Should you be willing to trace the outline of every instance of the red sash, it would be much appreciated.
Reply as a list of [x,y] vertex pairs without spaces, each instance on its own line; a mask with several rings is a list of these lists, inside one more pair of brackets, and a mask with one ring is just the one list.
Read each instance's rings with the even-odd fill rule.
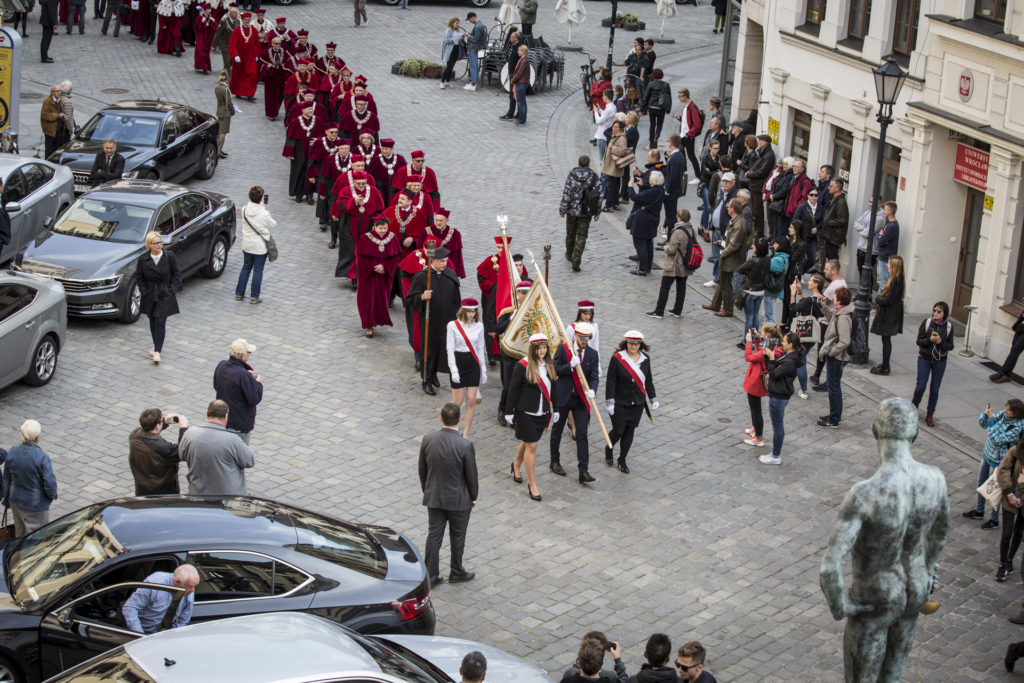
[[477,364],[480,365],[480,361],[474,349],[472,344],[458,319],[454,320],[457,329],[460,333],[469,349],[472,356]]
[[[549,391],[545,383],[538,377],[537,384],[542,394],[549,404],[551,412],[548,416],[548,422],[550,422],[551,413],[554,413],[554,407],[552,403]],[[526,370],[529,364],[527,359],[523,358],[519,362]]]
[[[575,387],[578,394],[583,401],[589,415],[591,410],[590,406],[590,402],[584,391],[575,369],[571,370],[571,376]],[[565,350],[567,361],[572,359],[573,355],[567,343],[563,343],[563,347]]]
[[629,363],[622,358],[620,354],[624,352],[619,351],[614,356],[626,371],[630,374],[638,388],[639,388],[646,401],[646,393],[644,381],[640,378]]

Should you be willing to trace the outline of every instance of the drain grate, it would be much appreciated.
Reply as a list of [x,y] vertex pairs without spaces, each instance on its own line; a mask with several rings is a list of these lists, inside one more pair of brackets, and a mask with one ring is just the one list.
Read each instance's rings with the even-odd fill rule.
[[107,88],[101,90],[102,93],[107,94],[125,94],[131,92],[127,89],[123,88]]

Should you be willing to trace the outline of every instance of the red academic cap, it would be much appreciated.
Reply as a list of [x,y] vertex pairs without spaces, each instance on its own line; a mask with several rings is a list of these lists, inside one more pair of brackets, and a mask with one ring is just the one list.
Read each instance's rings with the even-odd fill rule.
[[336,122],[328,122],[325,126],[325,130],[335,130],[339,129],[339,124]]
[[244,19],[248,18],[251,19],[253,15],[249,12],[245,12],[241,14],[241,18]]
[[333,49],[337,47],[337,44],[333,42],[327,42],[325,46],[326,49]]
[[298,36],[307,36],[309,35],[309,31],[305,29],[300,29],[297,33]]
[[394,148],[394,139],[381,138],[380,141],[380,146],[383,147]]
[[[348,138],[340,138],[339,141],[339,145],[344,146],[351,146],[351,140]],[[340,124],[334,123],[332,127],[338,128]]]
[[450,211],[444,208],[439,207],[435,209],[435,215],[441,215],[447,218],[450,217]]
[[389,224],[389,218],[385,214],[381,213],[376,215],[373,219],[373,225],[384,224]]
[[365,181],[370,179],[370,174],[364,171],[354,171],[352,174],[353,180],[363,180]]
[[528,280],[521,280],[515,288],[523,290],[527,290],[533,285],[532,281]]
[[369,98],[365,96],[361,95],[355,97],[355,102],[357,103],[364,102],[368,103],[369,102]]
[[275,22],[279,24],[286,23],[286,18],[284,17],[279,17],[277,18],[276,18]]
[[407,177],[407,183],[422,183],[423,179],[422,175],[418,174],[408,174]]
[[473,298],[469,297],[461,300],[461,307],[467,309],[476,309],[479,305],[478,299]]
[[357,154],[353,154],[351,157],[351,163],[364,162],[365,164],[365,159],[363,155]]
[[355,77],[354,80],[357,83],[364,85],[367,83],[367,79],[364,75],[360,74]]
[[266,10],[261,8],[261,9],[254,10],[256,14],[262,16],[266,14]]
[[416,159],[423,159],[426,157],[425,156],[424,152],[420,150],[416,150],[411,153],[411,158],[415,160]]
[[578,309],[587,310],[593,310],[595,305],[594,306],[594,302],[587,300],[582,300],[578,302]]
[[343,66],[341,70],[342,72],[346,72],[350,74],[352,73],[352,70],[346,65],[347,66]]
[[[503,236],[495,236],[494,238],[495,244],[501,246],[503,243]],[[505,237],[504,239],[509,243],[511,243],[512,239],[512,237]]]

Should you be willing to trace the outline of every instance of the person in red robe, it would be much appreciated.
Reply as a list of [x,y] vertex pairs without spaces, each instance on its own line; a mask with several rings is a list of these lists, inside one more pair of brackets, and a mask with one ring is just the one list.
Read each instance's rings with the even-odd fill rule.
[[278,17],[275,19],[276,25],[268,31],[264,40],[268,42],[276,36],[280,37],[282,41],[282,47],[291,54],[294,52],[294,46],[297,37],[295,33],[286,27],[286,17]]
[[[156,8],[151,6],[149,0],[140,0],[139,4],[137,9],[131,9],[129,15],[129,22],[131,33],[136,36],[140,40],[145,41],[149,39],[149,17],[151,12]],[[66,19],[61,19],[62,24],[66,22]]]
[[325,172],[329,171],[328,166],[333,164],[333,160],[340,142],[337,123],[330,122],[325,125],[325,134],[311,144],[309,152],[309,163],[307,169],[307,176],[314,185],[316,196],[316,214],[322,232],[327,230],[330,219],[330,211],[331,205],[327,204],[324,186],[326,181]]
[[[408,176],[408,181],[405,189],[411,193],[413,206],[424,216],[424,220],[428,224],[433,222],[433,218],[435,211],[435,206],[430,197],[425,194],[422,189],[423,186],[421,177],[417,175]],[[395,203],[401,194],[401,192],[393,196],[392,203]]]
[[307,167],[310,143],[323,134],[324,127],[327,122],[315,116],[313,103],[309,103],[300,116],[293,120],[289,125],[286,131],[286,142],[282,155],[292,160],[289,177],[289,195],[295,198],[296,203],[300,203],[305,199],[313,205],[312,189],[307,178]]
[[[347,158],[347,169],[339,163],[334,165],[339,171],[333,177],[331,190],[329,196],[333,198],[331,208],[338,202],[342,207],[355,190],[355,178],[365,170],[365,161],[363,157],[355,153],[350,153]],[[342,211],[339,224],[339,231],[349,229],[349,216]],[[346,138],[346,143],[351,143]]]
[[331,104],[330,94],[341,81],[340,68],[337,62],[330,62],[327,67],[327,74],[319,76],[318,96],[320,103],[326,107],[332,119],[337,119],[337,112],[335,107]]
[[364,81],[353,80],[350,94],[342,98],[338,105],[339,111],[353,111],[356,109],[355,102],[355,98],[362,96],[367,98],[367,109],[376,116],[379,114],[374,97],[366,90],[364,77],[358,76]]
[[343,132],[353,139],[357,139],[361,133],[368,132],[376,138],[380,128],[380,123],[376,116],[367,108],[369,100],[364,96],[356,96],[352,99],[355,103],[355,110],[346,109],[343,105],[339,109],[339,123]]
[[329,250],[337,247],[341,228],[347,229],[347,225],[341,226],[340,221],[329,214],[337,199],[336,182],[338,177],[348,172],[351,167],[350,140],[339,137],[335,153],[322,162],[320,166],[321,175],[317,186],[318,198],[324,198],[331,236]]
[[340,191],[332,212],[332,216],[339,217],[343,214],[347,215],[349,230],[341,233],[342,244],[339,248],[339,258],[335,273],[335,277],[349,277],[355,285],[356,275],[354,259],[354,248],[362,234],[370,230],[372,217],[384,210],[383,202],[379,193],[369,180],[369,175],[363,171],[355,171],[353,175],[353,188]]
[[216,31],[217,24],[212,15],[212,6],[208,3],[202,3],[202,13],[196,18],[194,26],[195,47],[194,52],[194,67],[196,71],[200,71],[204,74],[208,74],[212,69],[210,54],[213,37]]
[[425,165],[425,153],[419,149],[411,153],[411,163],[397,170],[392,179],[392,185],[397,190],[405,188],[408,182],[408,175],[421,175],[422,188],[432,199],[439,202],[439,193],[436,175],[432,169]]
[[418,241],[424,231],[427,224],[427,219],[422,209],[422,205],[418,206],[414,203],[415,193],[409,190],[404,190],[396,195],[395,203],[389,206],[385,214],[389,220],[389,228],[399,238],[403,256],[407,255],[419,246]]
[[332,120],[327,109],[320,103],[315,101],[316,90],[307,89],[300,92],[298,102],[293,104],[291,100],[286,100],[288,108],[284,120],[284,124],[286,128],[293,120],[301,114],[302,110],[311,105],[314,107],[314,114],[321,120],[325,121]]
[[252,24],[257,31],[257,32],[261,45],[269,45],[269,41],[265,40],[267,35],[272,26],[265,18],[266,10],[261,8],[254,10],[255,17]]
[[374,326],[392,326],[389,310],[391,285],[400,260],[400,254],[395,235],[388,230],[388,218],[379,215],[373,221],[373,229],[361,235],[356,248],[357,302],[361,323],[367,337],[374,337]]
[[392,179],[396,170],[405,166],[405,160],[403,156],[394,152],[394,140],[389,138],[382,138],[379,142],[379,152],[367,163],[367,169],[371,174],[387,205],[391,204],[397,190],[392,187]]
[[[307,57],[296,61],[296,70],[286,79],[284,87],[284,95],[288,98],[294,99],[303,90],[310,89],[316,92],[319,86],[319,79],[313,67],[313,61]],[[275,42],[280,39],[276,37],[272,39]]]
[[212,0],[211,4],[213,5],[213,16],[217,24],[219,24],[224,15],[228,14],[230,7],[238,7],[237,3],[232,0]]
[[355,151],[363,156],[368,164],[376,155],[378,151],[374,136],[368,132],[363,132],[358,139],[358,145]]
[[296,35],[295,49],[296,53],[303,51],[307,52],[306,56],[315,62],[318,52],[318,48],[313,44],[308,41],[309,31],[305,29],[300,29]]
[[340,75],[341,69],[345,67],[345,61],[336,55],[337,44],[333,42],[328,42],[325,46],[325,53],[316,59],[316,67],[321,77],[325,76],[328,72],[328,68],[331,63],[337,64]]
[[448,224],[450,213],[447,209],[438,206],[435,210],[433,225],[427,224],[422,232],[417,238],[417,245],[421,247],[429,240],[437,242],[437,246],[443,246],[449,250],[449,266],[456,272],[457,276],[461,279],[466,277],[463,261],[462,251],[463,247],[460,232]]
[[173,54],[179,58],[184,50],[182,41],[181,28],[184,20],[185,8],[183,0],[160,0],[156,8],[158,23],[157,50],[159,54]]
[[286,82],[296,68],[291,57],[281,46],[280,38],[274,38],[260,59],[259,66],[260,79],[264,84],[265,114],[269,120],[274,121],[279,115],[282,102],[286,101],[285,90]]
[[231,70],[229,88],[232,94],[239,97],[243,97],[254,103],[258,77],[257,68],[257,62],[259,55],[260,47],[256,30],[251,25],[252,14],[248,12],[241,14],[241,24],[233,30],[229,40],[229,54],[234,64]]

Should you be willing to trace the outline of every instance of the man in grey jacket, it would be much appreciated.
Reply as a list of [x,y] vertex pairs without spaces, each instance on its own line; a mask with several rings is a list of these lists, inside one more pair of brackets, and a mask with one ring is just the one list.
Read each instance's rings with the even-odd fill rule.
[[237,432],[227,429],[228,404],[221,400],[215,400],[207,407],[207,423],[193,426],[182,436],[179,445],[180,457],[188,466],[189,495],[247,495],[245,469],[254,467],[254,453]]
[[432,587],[444,581],[439,572],[439,555],[446,523],[449,527],[451,551],[449,582],[463,582],[472,580],[476,574],[465,570],[462,561],[470,514],[478,495],[478,477],[473,444],[459,434],[460,407],[456,404],[448,403],[443,406],[440,416],[442,429],[425,435],[421,443],[418,468],[423,497],[422,504],[428,508],[428,535],[425,547],[424,559]]
[[487,39],[487,31],[485,25],[480,21],[475,12],[470,11],[467,15],[468,21],[472,24],[472,28],[468,35],[467,42],[470,83],[464,86],[465,90],[475,91],[477,87],[479,72],[479,52],[486,47]]

